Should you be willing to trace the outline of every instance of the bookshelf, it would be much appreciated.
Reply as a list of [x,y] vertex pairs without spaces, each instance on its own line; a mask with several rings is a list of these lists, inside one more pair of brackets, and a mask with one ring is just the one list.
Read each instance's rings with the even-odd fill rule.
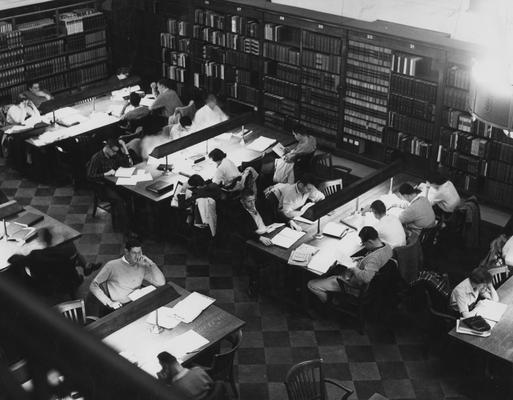
[[0,102],[9,103],[20,93],[26,90],[26,82],[34,80],[38,80],[43,88],[53,93],[68,91],[82,85],[107,78],[109,70],[109,57],[107,43],[105,16],[95,8],[96,1],[75,3],[60,7],[42,7],[36,11],[29,11],[14,9],[9,10],[9,14],[1,14],[0,19]]

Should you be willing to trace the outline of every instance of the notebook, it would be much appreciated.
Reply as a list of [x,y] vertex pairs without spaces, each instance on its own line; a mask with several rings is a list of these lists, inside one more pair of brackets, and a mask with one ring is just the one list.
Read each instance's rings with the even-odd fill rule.
[[297,231],[287,227],[286,227],[271,239],[272,243],[277,246],[288,249],[298,240],[305,235],[305,232]]
[[146,187],[146,191],[147,190],[158,195],[161,195],[170,191],[174,188],[174,184],[170,182],[162,180],[157,180],[157,181],[147,186]]

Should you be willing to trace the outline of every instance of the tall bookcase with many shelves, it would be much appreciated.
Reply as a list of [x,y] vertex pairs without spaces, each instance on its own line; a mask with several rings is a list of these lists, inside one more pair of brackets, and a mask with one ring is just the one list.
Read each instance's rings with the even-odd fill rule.
[[39,81],[41,86],[53,93],[68,91],[93,82],[106,78],[109,71],[109,59],[104,15],[95,8],[95,2],[87,3],[82,2],[75,5],[71,4],[64,7],[43,9],[15,14],[19,10],[13,9],[9,16],[0,16],[0,101],[7,103],[11,101],[20,93],[25,90],[29,81]]

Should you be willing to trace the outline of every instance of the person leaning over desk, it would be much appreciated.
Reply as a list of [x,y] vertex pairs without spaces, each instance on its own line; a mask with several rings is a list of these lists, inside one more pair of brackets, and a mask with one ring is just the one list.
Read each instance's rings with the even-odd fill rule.
[[145,281],[155,286],[163,286],[166,282],[163,274],[154,262],[143,254],[140,240],[136,238],[130,238],[126,241],[123,255],[121,258],[109,261],[104,266],[92,281],[89,287],[91,293],[104,305],[111,309],[116,309],[131,301],[128,296],[133,291],[140,288],[144,280]]
[[7,112],[6,119],[7,124],[14,125],[33,125],[36,123],[41,121],[41,116],[37,108],[24,94],[20,94],[16,99],[13,105],[9,108]]
[[216,183],[210,182],[206,182],[199,174],[193,174],[188,180],[187,185],[182,186],[182,191],[181,195],[185,196],[188,190],[190,192],[191,196],[183,200],[183,202],[179,200],[179,207],[189,207],[193,205],[198,198],[211,198],[217,202],[222,199],[223,193],[220,187]]
[[174,89],[173,84],[171,80],[166,78],[161,78],[157,83],[153,82],[151,84],[152,93],[156,98],[153,104],[151,105],[150,110],[155,111],[159,111],[163,117],[169,118],[170,116],[174,114],[176,107],[182,107],[183,105],[179,97]]
[[49,100],[53,99],[53,97],[48,91],[42,90],[38,81],[32,81],[27,84],[27,90],[23,92],[23,95],[29,99],[35,106],[38,109],[42,103]]
[[386,214],[386,205],[380,200],[376,200],[370,205],[370,209],[375,217],[378,221],[374,227],[378,233],[380,239],[389,244],[393,248],[407,245],[406,244],[406,235],[403,227],[398,217]]
[[193,121],[192,127],[194,131],[198,131],[228,120],[228,117],[222,110],[219,106],[217,97],[213,94],[208,94],[205,100],[205,105],[196,111]]
[[148,108],[140,105],[141,97],[137,92],[131,92],[129,96],[129,100],[127,104],[126,103],[121,112],[121,121],[130,123],[135,120],[139,120],[151,114]]
[[393,256],[392,248],[387,244],[382,242],[379,237],[377,231],[372,227],[366,226],[358,233],[365,250],[365,255],[354,259],[357,264],[353,267],[347,268],[342,265],[340,269],[336,267],[332,269],[335,273],[328,271],[327,275],[308,282],[308,289],[324,303],[327,301],[327,292],[340,292],[341,289],[337,279],[340,279],[347,285],[354,288],[360,288],[369,284],[376,274]]
[[208,155],[210,159],[216,163],[217,167],[212,181],[217,184],[224,188],[228,188],[232,187],[236,180],[238,180],[242,175],[239,170],[236,166],[227,156],[221,149],[215,148]]
[[449,303],[451,310],[465,318],[472,316],[472,311],[475,307],[479,299],[488,299],[497,302],[499,301],[499,297],[492,283],[492,277],[489,271],[482,267],[478,267],[473,270],[468,277],[455,287],[451,294]]
[[399,188],[400,197],[405,200],[408,204],[401,204],[400,207],[405,208],[399,216],[399,219],[405,227],[405,229],[414,233],[420,234],[423,229],[435,227],[436,217],[432,207],[428,199],[422,195],[420,190],[412,187],[409,183],[403,183]]
[[461,203],[461,199],[453,183],[449,180],[440,174],[436,173],[429,177],[428,181],[419,185],[418,188],[424,192],[424,194],[432,205],[435,213],[439,215],[443,213],[448,214],[452,213]]

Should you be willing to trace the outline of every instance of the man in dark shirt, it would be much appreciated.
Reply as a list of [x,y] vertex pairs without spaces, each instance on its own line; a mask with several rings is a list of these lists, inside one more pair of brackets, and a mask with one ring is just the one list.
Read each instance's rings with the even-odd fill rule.
[[126,231],[128,219],[127,216],[127,208],[124,200],[115,189],[107,184],[102,178],[114,175],[116,170],[120,167],[131,167],[133,163],[125,144],[122,140],[116,141],[113,138],[106,141],[104,148],[98,152],[94,154],[88,164],[87,171],[87,178],[95,185],[95,189],[100,198],[109,201],[112,205],[113,226],[115,229],[121,231]]
[[200,175],[194,173],[189,179],[187,183],[187,187],[184,187],[184,190],[190,190],[192,194],[190,198],[186,199],[184,203],[179,206],[185,207],[189,207],[195,203],[196,199],[203,198],[211,198],[217,202],[222,198],[223,194],[222,190],[217,184],[210,182],[207,183]]
[[53,97],[50,93],[46,91],[41,89],[39,82],[33,81],[34,82],[29,82],[27,86],[27,90],[23,93],[38,109],[42,103],[49,100],[53,99]]

